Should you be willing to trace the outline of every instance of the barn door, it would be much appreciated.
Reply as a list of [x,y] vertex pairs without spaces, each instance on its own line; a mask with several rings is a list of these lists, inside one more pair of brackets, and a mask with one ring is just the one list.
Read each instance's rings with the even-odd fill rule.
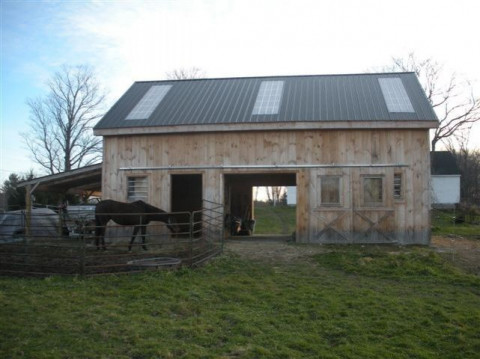
[[343,169],[322,169],[317,172],[316,178],[312,178],[313,211],[311,217],[311,227],[312,231],[310,235],[311,241],[323,243],[392,243],[396,242],[393,200],[393,169],[387,168],[377,168],[373,169],[361,168],[347,168]]
[[393,171],[389,168],[385,168],[377,169],[357,169],[353,170],[352,190],[352,238],[353,242],[364,243],[392,243],[396,241],[394,227],[394,218],[393,197],[391,189],[393,181]]
[[312,178],[313,194],[313,201],[314,205],[312,215],[312,231],[311,236],[314,242],[327,243],[348,243],[352,242],[352,217],[351,184],[351,172],[347,169],[321,169],[316,174],[316,178]]

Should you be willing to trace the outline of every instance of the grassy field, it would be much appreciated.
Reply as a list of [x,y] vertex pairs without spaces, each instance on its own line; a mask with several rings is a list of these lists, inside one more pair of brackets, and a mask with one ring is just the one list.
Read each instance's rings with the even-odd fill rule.
[[343,246],[327,248],[326,253],[316,255],[310,259],[270,264],[260,261],[247,260],[233,254],[227,254],[198,269],[88,278],[84,279],[52,277],[44,279],[0,278],[0,358],[297,358],[477,358],[480,351],[480,278],[463,273],[426,248],[414,248]]
[[265,234],[290,235],[295,231],[296,225],[296,206],[255,206],[255,220],[256,218],[255,234]]

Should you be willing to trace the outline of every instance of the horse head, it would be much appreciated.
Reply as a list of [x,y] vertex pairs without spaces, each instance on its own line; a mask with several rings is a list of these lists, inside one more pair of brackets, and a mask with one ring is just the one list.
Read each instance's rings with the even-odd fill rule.
[[181,229],[176,219],[173,215],[169,215],[167,221],[167,226],[171,232],[175,235],[179,234],[181,231]]

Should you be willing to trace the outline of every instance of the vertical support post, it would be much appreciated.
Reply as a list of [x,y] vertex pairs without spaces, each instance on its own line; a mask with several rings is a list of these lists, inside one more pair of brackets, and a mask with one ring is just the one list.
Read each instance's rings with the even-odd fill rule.
[[63,232],[63,227],[65,220],[65,213],[66,207],[65,209],[62,202],[62,206],[61,204],[58,214],[59,214],[59,219],[57,223],[57,236],[59,240],[62,236]]
[[224,213],[221,212],[222,207],[220,205],[219,208],[218,206],[220,213],[219,217],[217,219],[219,222],[219,228],[221,244],[221,253],[225,252],[224,251],[225,233],[225,226],[224,217],[225,219]]
[[31,185],[27,185],[26,188],[25,198],[26,206],[26,220],[25,233],[27,240],[31,235],[31,214],[32,210],[31,195]]
[[193,266],[193,246],[194,232],[193,227],[194,229],[194,213],[192,212],[190,212],[189,217],[190,215],[189,226],[190,227],[189,230],[190,243],[189,254],[190,258],[189,263],[190,261],[190,266]]
[[85,259],[86,253],[86,247],[85,232],[86,231],[82,230],[82,239],[81,243],[80,260],[80,274],[82,278],[85,277],[85,263],[86,257]]

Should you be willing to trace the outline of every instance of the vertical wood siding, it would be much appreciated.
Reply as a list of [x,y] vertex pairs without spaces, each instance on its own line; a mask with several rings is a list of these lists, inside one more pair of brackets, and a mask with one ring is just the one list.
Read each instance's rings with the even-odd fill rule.
[[[256,165],[305,165],[317,164],[330,165],[373,164],[406,165],[406,167],[358,168],[327,168],[297,169],[297,242],[386,241],[390,238],[401,243],[429,243],[430,171],[429,144],[428,130],[414,130],[358,130],[276,131],[207,133],[130,136],[108,136],[104,138],[103,197],[122,201],[126,200],[126,180],[128,176],[147,176],[149,183],[149,199],[152,204],[170,210],[170,172],[165,170],[140,171],[136,170],[120,171],[122,167],[193,166]],[[319,176],[328,174],[342,174],[342,206],[338,208],[322,207],[319,201]],[[209,169],[195,172],[203,174],[203,197],[218,204],[224,202],[223,174],[235,172],[228,169]],[[362,202],[362,175],[381,175],[384,180],[384,204],[379,208],[366,209]],[[393,200],[393,176],[396,171],[403,174],[403,199]],[[265,170],[244,169],[236,172],[265,173]],[[373,229],[369,221],[378,222]]]

